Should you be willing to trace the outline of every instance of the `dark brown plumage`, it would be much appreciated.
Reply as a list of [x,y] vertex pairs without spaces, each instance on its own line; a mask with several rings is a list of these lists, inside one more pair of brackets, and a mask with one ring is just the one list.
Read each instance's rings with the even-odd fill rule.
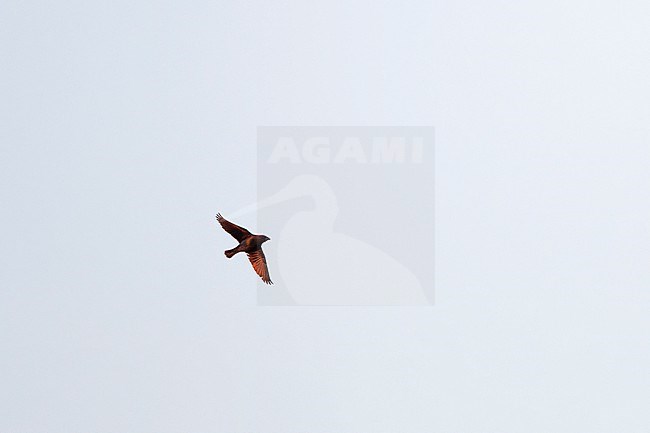
[[241,251],[246,253],[255,271],[266,284],[273,284],[270,278],[269,272],[265,256],[261,246],[265,242],[271,239],[264,235],[256,235],[251,233],[247,230],[223,218],[220,213],[215,216],[223,229],[236,239],[240,243],[237,247],[225,251],[226,258],[230,258]]

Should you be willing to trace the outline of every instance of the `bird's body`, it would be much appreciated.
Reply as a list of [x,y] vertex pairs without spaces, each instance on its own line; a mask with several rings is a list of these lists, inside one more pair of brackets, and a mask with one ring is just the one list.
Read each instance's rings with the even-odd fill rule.
[[253,234],[244,228],[232,223],[221,216],[221,214],[217,214],[216,219],[224,229],[240,243],[234,248],[224,252],[227,258],[231,258],[236,254],[240,252],[245,252],[254,269],[266,284],[273,284],[270,278],[265,256],[262,249],[262,244],[271,239],[267,236]]
[[262,243],[268,240],[265,235],[250,235],[240,242],[238,246],[230,250],[225,251],[227,257],[230,258],[236,254],[240,252],[252,253],[256,250],[261,248]]

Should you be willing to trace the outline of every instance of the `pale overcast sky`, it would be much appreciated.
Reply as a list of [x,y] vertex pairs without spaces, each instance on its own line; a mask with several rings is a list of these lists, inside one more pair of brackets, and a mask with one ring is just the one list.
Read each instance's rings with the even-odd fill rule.
[[[0,431],[10,433],[162,433],[501,432],[647,432],[650,401],[650,270],[650,125],[650,4],[645,1],[546,1],[284,2],[4,1],[0,5],[0,228]],[[250,204],[256,197],[256,128],[260,125],[432,125],[436,132],[436,294],[434,307],[257,307],[256,277],[249,268],[226,261],[222,254],[233,242],[217,229],[214,213]],[[240,222],[255,230],[255,214]]]

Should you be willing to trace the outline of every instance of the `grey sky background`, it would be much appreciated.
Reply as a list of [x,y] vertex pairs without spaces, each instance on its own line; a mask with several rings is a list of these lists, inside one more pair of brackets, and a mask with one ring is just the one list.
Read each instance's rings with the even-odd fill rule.
[[[650,5],[644,1],[600,2],[358,2],[10,2],[0,3],[0,219],[0,430],[4,432],[444,432],[645,432],[650,421],[649,259],[650,119]],[[436,305],[432,308],[255,308],[255,274],[222,258],[231,241],[215,224],[214,213],[236,209],[256,199],[256,127],[260,125],[433,125],[436,129]],[[254,214],[240,222],[254,229]]]

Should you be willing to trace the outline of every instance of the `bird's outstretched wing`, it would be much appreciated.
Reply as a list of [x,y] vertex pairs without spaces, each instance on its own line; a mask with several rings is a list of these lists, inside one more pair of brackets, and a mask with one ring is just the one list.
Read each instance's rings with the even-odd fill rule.
[[221,216],[221,213],[216,215],[217,220],[225,230],[239,242],[240,242],[247,237],[252,235],[249,231],[237,225],[232,223]]
[[251,253],[247,253],[249,260],[257,274],[260,276],[264,283],[269,284],[273,284],[270,278],[269,272],[265,256],[261,248],[260,248]]

